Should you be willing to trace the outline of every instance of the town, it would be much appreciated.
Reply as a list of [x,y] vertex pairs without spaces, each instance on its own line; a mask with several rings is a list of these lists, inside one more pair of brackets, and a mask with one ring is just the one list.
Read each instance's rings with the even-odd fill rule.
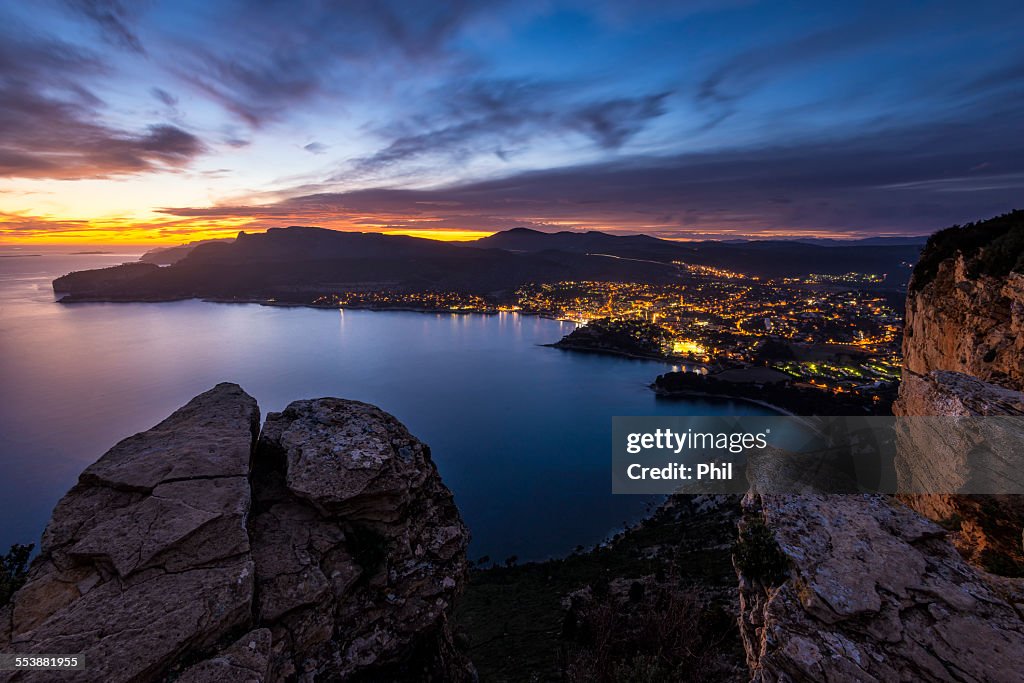
[[775,281],[731,271],[679,263],[680,279],[672,284],[572,281],[526,285],[501,296],[432,291],[415,292],[367,288],[316,297],[312,305],[347,308],[406,309],[459,313],[517,312],[576,322],[584,331],[590,322],[594,337],[618,331],[617,341],[598,350],[665,359],[705,374],[754,366],[771,368],[799,387],[817,389],[834,394],[850,392],[872,397],[890,390],[899,377],[902,312],[897,308],[904,292],[883,289],[886,275],[873,273],[815,274]]

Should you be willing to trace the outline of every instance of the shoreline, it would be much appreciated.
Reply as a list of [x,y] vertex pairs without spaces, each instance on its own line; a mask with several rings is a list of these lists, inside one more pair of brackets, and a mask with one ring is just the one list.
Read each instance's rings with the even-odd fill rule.
[[805,417],[776,405],[757,399],[729,394],[722,394],[693,390],[669,391],[658,388],[653,383],[648,386],[658,397],[664,399],[707,398],[731,401],[740,401],[767,408],[785,416],[796,417]]
[[[340,305],[276,301],[263,298],[225,298],[190,296],[185,295],[148,298],[80,297],[68,293],[53,302],[67,305],[97,303],[132,304],[169,303],[184,301],[200,301],[206,303],[222,304],[257,305],[269,307],[296,308],[308,308],[322,310],[346,310],[391,311],[426,313],[472,314],[487,315],[494,315],[502,313],[515,313],[525,315],[536,315],[555,320],[558,319],[527,311],[467,310],[405,306]],[[55,291],[55,295],[61,294]]]
[[[386,307],[374,306],[343,306],[323,304],[282,302],[254,298],[250,299],[231,299],[182,296],[169,298],[147,299],[79,298],[69,301],[64,297],[53,302],[67,305],[97,303],[131,304],[162,303],[197,300],[205,303],[251,305],[285,308],[306,308],[320,310],[351,310],[377,312],[399,312],[429,314],[466,315],[480,315],[491,316],[503,313],[537,317],[558,322],[573,322],[541,313],[528,311],[489,311],[438,309],[407,306]],[[601,349],[564,343],[560,341],[536,345],[565,351],[609,356],[661,363],[669,365],[710,369],[710,364],[675,357],[661,356],[653,354],[640,354],[612,349]],[[647,386],[661,399],[677,399],[694,398],[739,401],[766,408],[782,415],[797,417],[800,415],[776,405],[756,399],[736,395],[711,393],[692,390],[678,391],[665,391],[652,383]]]
[[[74,297],[66,292],[62,298],[55,299],[53,303],[68,305],[103,303],[120,304],[148,304],[171,303],[183,301],[197,301],[216,304],[256,305],[268,307],[291,308],[305,308],[319,310],[352,310],[378,312],[404,312],[429,314],[474,315],[492,316],[502,314],[509,314],[535,317],[558,322],[576,322],[545,313],[521,310],[511,311],[489,310],[470,310],[400,306],[344,305],[272,301],[260,298],[242,299],[214,298],[194,296],[179,296],[142,299],[127,299],[108,297]],[[542,344],[539,346],[553,346],[553,344]],[[650,360],[659,360],[654,358],[646,358]]]
[[622,357],[634,359],[660,362],[670,365],[686,367],[698,367],[710,369],[711,365],[707,363],[671,356],[661,356],[653,354],[640,354],[612,349],[596,348],[566,344],[561,341],[538,345],[541,346],[576,352]]

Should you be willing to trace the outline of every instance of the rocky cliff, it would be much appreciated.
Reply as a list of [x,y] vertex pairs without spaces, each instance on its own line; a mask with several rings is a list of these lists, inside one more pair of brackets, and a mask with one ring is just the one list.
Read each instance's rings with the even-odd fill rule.
[[903,350],[905,375],[924,376],[935,370],[954,371],[1018,391],[1024,387],[1024,211],[1017,211],[985,222],[944,230],[930,239],[912,276],[907,300]]
[[[877,495],[821,496],[748,495],[735,559],[741,592],[741,630],[754,682],[810,681],[1024,681],[1024,581],[997,574],[1018,574],[1023,506],[1018,496],[904,496],[900,501]],[[904,345],[905,365],[896,414],[906,416],[992,416],[1024,414],[1024,267],[1024,211],[987,222],[944,231],[930,240],[915,271],[908,298]],[[914,453],[927,453],[927,458],[905,458],[896,465],[901,482],[925,482],[934,487],[971,475],[970,433],[962,439],[940,439],[913,423],[900,437],[915,441]],[[921,440],[932,438],[934,448],[920,448]]]
[[[903,352],[904,362],[903,379],[894,412],[900,416],[940,415],[964,417],[1024,414],[1024,288],[1024,212],[1017,211],[988,221],[937,233],[929,241],[914,272],[908,296]],[[905,503],[934,520],[950,520],[954,525],[952,539],[962,554],[976,564],[997,572],[1024,575],[1024,551],[1021,534],[1024,527],[1024,504],[1017,496],[976,496],[926,495],[904,497]],[[969,465],[967,451],[945,453],[903,464],[902,480],[956,478]],[[932,451],[943,451],[941,443]]]
[[[87,667],[68,679],[87,681],[222,681],[470,679],[473,668],[452,646],[446,617],[465,580],[468,533],[430,458],[429,449],[389,415],[370,405],[330,398],[294,402],[282,413],[270,414],[260,434],[258,405],[235,384],[222,384],[197,397],[154,428],[120,442],[88,469],[55,508],[27,581],[0,615],[0,652],[83,653]],[[6,673],[0,680],[51,681],[48,672]]]
[[[740,563],[741,629],[753,681],[758,683],[793,682],[933,681],[1016,682],[1024,680],[1020,664],[1024,659],[1024,593],[1011,584],[994,586],[985,576],[965,563],[945,537],[945,530],[896,502],[880,495],[786,496],[749,496],[739,545],[748,544],[747,563]],[[764,537],[751,532],[755,529],[768,529]]]

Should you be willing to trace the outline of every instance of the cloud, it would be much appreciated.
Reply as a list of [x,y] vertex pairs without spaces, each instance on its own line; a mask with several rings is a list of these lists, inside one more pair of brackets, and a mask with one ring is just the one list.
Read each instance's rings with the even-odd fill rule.
[[315,141],[307,144],[303,146],[303,149],[313,154],[317,154],[318,155],[326,153],[329,148],[328,146],[319,142]]
[[145,50],[139,38],[129,26],[130,18],[130,12],[120,0],[65,0],[67,5],[75,12],[85,17],[98,27],[104,39],[111,44],[130,50],[137,53],[144,54]]
[[649,120],[663,115],[666,111],[665,100],[671,93],[664,92],[637,98],[617,98],[588,105],[579,110],[573,117],[578,127],[597,142],[602,147],[608,149],[617,149],[642,129]]
[[392,141],[372,155],[351,160],[348,167],[333,177],[335,181],[380,171],[388,167],[430,155],[439,155],[456,160],[463,160],[480,153],[493,153],[503,160],[509,159],[513,151],[540,137],[573,133],[582,135],[604,150],[616,150],[623,146],[648,123],[666,112],[665,101],[671,93],[661,92],[633,97],[584,99],[567,84],[500,79],[449,84],[431,94],[427,101],[441,104],[435,111],[428,107],[377,129],[377,135]]
[[92,53],[63,42],[22,33],[18,35],[8,34],[0,46],[0,176],[51,178],[90,178],[180,168],[204,151],[204,145],[195,135],[170,124],[153,124],[136,131],[122,130],[101,122],[104,103],[83,84],[93,77],[105,73],[106,65]]
[[1024,194],[1024,139],[1009,136],[1022,111],[1011,108],[991,112],[995,121],[983,136],[964,134],[974,126],[953,124],[894,129],[844,140],[823,139],[785,146],[663,157],[628,157],[602,163],[515,174],[510,177],[426,190],[375,188],[348,192],[308,194],[268,205],[164,208],[167,216],[199,218],[247,217],[263,225],[314,224],[352,229],[389,227],[398,228],[504,229],[524,224],[544,229],[587,228],[656,232],[669,237],[697,233],[738,234],[815,232],[825,230],[854,235],[885,233],[919,234],[955,223],[981,218],[1015,208]]
[[[356,0],[339,4],[306,0],[255,3],[240,1],[223,3],[210,11],[223,17],[217,39],[183,40],[177,49],[182,61],[175,69],[177,76],[255,129],[283,119],[289,109],[329,96],[345,97],[362,88],[381,87],[394,79],[396,74],[429,69],[435,62],[460,60],[447,44],[463,25],[475,14],[498,3],[462,1],[439,3],[410,3],[397,0]],[[385,72],[383,78],[373,78],[374,72]]]
[[158,87],[154,87],[150,89],[150,93],[159,101],[167,107],[172,108],[176,107],[178,103],[178,99],[170,93],[163,89]]
[[[821,86],[821,78],[807,80],[808,73],[825,65],[833,69],[838,83],[845,83],[847,94],[846,102],[825,102],[826,106],[847,106],[858,96],[856,83],[842,68],[842,60],[856,58],[861,64],[860,73],[871,73],[873,59],[894,49],[919,49],[935,37],[927,32],[942,21],[938,16],[917,11],[910,7],[895,5],[886,13],[885,19],[853,10],[853,17],[824,19],[828,24],[802,25],[797,21],[792,28],[783,28],[768,32],[769,40],[759,43],[755,32],[746,47],[732,54],[723,54],[718,63],[698,83],[694,93],[695,104],[712,112],[710,128],[741,110],[740,103],[773,81],[800,76],[808,82]],[[886,79],[908,73],[921,73],[922,69],[905,71],[900,68],[890,68],[873,80],[876,87]]]

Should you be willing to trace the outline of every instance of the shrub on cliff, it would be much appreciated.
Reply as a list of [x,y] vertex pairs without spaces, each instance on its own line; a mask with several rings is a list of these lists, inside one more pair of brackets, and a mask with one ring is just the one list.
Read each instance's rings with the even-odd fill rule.
[[1024,210],[1017,210],[988,220],[975,222],[962,226],[957,225],[940,231],[930,237],[914,270],[911,285],[912,291],[919,291],[934,279],[942,262],[961,253],[967,259],[968,271],[971,276],[988,275],[995,277],[1005,277],[1009,272],[1024,272]]
[[752,518],[743,525],[738,538],[733,547],[733,557],[737,568],[746,576],[769,585],[777,585],[785,579],[788,567],[788,560],[779,547],[771,531],[760,518]]
[[34,548],[34,544],[23,545],[14,543],[6,555],[0,556],[0,608],[8,603],[13,595],[25,582],[29,557]]

